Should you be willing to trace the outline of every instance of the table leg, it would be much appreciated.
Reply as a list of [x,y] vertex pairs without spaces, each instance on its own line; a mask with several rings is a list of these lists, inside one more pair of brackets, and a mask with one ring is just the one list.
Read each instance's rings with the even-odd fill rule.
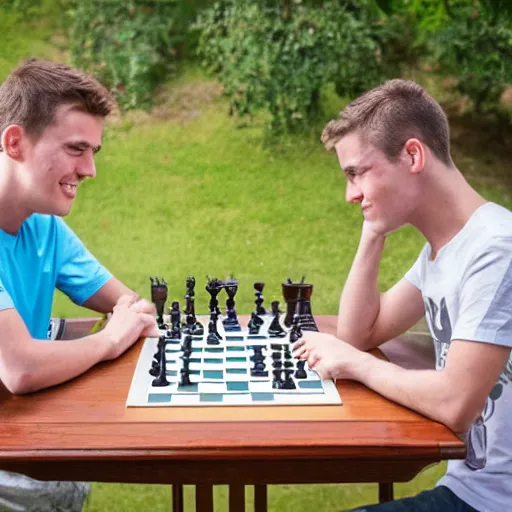
[[245,512],[245,485],[229,485],[229,512]]
[[213,512],[213,485],[201,484],[196,486],[196,512]]
[[183,485],[172,485],[172,512],[184,512],[183,491]]
[[386,501],[391,501],[395,498],[394,497],[393,483],[379,483],[379,503],[388,502]]
[[267,485],[254,485],[254,508],[255,512],[267,512]]

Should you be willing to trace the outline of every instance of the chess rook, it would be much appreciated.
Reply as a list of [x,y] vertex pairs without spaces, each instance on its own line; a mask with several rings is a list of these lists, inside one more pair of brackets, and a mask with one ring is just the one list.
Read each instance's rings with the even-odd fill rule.
[[311,331],[318,331],[311,309],[311,298],[313,290],[313,285],[304,283],[294,283],[289,280],[286,282],[282,283],[282,291],[287,307],[284,323],[287,328],[292,326],[294,314],[298,314],[299,318],[299,324],[302,330]]

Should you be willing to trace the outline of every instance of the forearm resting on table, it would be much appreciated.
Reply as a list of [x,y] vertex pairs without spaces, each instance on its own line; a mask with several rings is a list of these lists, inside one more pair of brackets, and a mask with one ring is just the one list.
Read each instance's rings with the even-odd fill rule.
[[472,424],[482,409],[484,404],[480,407],[452,383],[449,380],[445,371],[427,370],[413,370],[405,369],[387,361],[379,359],[368,353],[363,353],[359,363],[353,367],[354,374],[353,378],[387,398],[444,424],[457,433],[465,432]]
[[22,394],[32,392],[64,382],[83,373],[99,362],[107,359],[112,345],[111,340],[103,332],[99,332],[76,340],[56,340],[52,341],[31,339],[29,343],[24,345],[23,353],[14,353],[0,359],[0,375],[5,386],[12,394]]

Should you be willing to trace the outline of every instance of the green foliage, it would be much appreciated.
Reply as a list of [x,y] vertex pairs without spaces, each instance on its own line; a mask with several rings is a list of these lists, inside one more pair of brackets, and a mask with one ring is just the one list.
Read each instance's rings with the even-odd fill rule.
[[70,13],[73,20],[70,41],[73,64],[83,68],[94,74],[114,92],[122,109],[150,106],[153,89],[175,68],[175,49],[182,38],[174,29],[175,0],[135,0],[127,2],[92,0],[74,0]]
[[253,115],[260,109],[270,112],[273,132],[294,131],[303,127],[317,115],[321,88],[329,82],[335,82],[337,91],[341,96],[351,96],[361,92],[379,80],[381,73],[380,54],[376,34],[378,28],[373,26],[368,9],[361,9],[361,3],[329,0],[307,4],[298,1],[278,2],[239,0],[221,0],[203,12],[194,27],[201,31],[198,50],[205,65],[218,74],[230,103],[231,113],[242,116]]
[[483,8],[477,9],[468,6],[464,9],[459,9],[452,20],[435,35],[435,57],[440,63],[442,73],[451,75],[457,79],[457,88],[463,94],[467,94],[473,101],[475,110],[478,114],[483,111],[497,111],[499,104],[500,95],[508,84],[512,84],[512,26],[508,18],[501,16],[496,16],[491,12]]

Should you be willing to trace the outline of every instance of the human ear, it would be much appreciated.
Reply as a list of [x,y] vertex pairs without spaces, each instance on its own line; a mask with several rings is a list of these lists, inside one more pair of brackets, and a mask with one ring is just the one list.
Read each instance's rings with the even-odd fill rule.
[[24,134],[23,129],[18,125],[8,125],[3,131],[1,137],[1,146],[3,150],[11,159],[16,160],[20,160],[22,157],[22,141]]
[[407,141],[404,146],[406,161],[409,166],[411,173],[416,173],[420,172],[424,167],[425,163],[425,159],[426,153],[424,145],[418,139],[412,138]]

